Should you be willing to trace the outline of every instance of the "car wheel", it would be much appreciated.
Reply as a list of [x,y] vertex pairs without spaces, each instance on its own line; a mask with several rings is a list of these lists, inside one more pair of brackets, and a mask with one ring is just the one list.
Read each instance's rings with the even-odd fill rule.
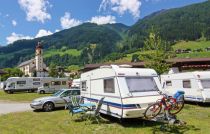
[[40,93],[41,94],[45,94],[45,91],[41,90]]
[[54,104],[51,102],[47,102],[43,105],[43,109],[45,112],[49,112],[53,110],[54,108]]

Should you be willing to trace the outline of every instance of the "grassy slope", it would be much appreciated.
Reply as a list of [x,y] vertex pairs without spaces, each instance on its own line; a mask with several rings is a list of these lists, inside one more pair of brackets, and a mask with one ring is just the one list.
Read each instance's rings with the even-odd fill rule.
[[[201,49],[204,51],[202,52],[195,52],[189,53],[177,54],[176,56],[179,58],[201,58],[210,57],[210,51],[205,51],[205,48],[210,47],[210,41],[191,41],[185,42],[187,41],[183,41],[181,42],[180,42],[174,45],[173,48],[174,50],[181,49],[188,49],[188,48],[192,50],[192,51],[196,49]],[[151,53],[151,51],[147,51],[141,52],[142,51],[138,51],[130,54],[128,54],[123,58],[116,61],[117,62],[130,62],[132,58],[132,55],[135,54],[141,55],[142,54]]]
[[0,100],[12,101],[25,102],[30,102],[34,99],[39,97],[48,96],[51,94],[46,94],[42,95],[44,94],[30,93],[25,93],[19,92],[21,93],[8,94],[2,91],[0,91]]
[[210,52],[206,52],[205,49],[205,48],[210,47],[210,41],[199,41],[201,42],[195,41],[189,41],[187,42],[183,41],[181,42],[180,42],[174,45],[173,48],[174,50],[181,49],[188,49],[188,48],[192,50],[198,49],[202,49],[204,51],[202,52],[197,52],[189,53],[177,54],[177,57],[180,58],[199,58],[210,57]]
[[49,50],[44,52],[44,58],[50,57],[57,54],[61,56],[66,54],[74,56],[79,56],[81,53],[81,51],[79,51],[76,49],[69,49],[64,51],[58,50],[54,50],[56,49],[52,50]]
[[[96,124],[89,121],[78,121],[78,115],[74,116],[69,115],[68,111],[64,110],[59,110],[52,112],[31,112],[13,113],[0,116],[0,133],[12,134],[17,133],[24,134],[28,133],[35,134],[40,134],[38,133],[46,134],[51,133],[68,134],[66,133],[72,134],[76,133],[81,134],[97,133],[98,134],[136,134],[159,133],[178,133],[195,134],[200,133],[204,134],[208,134],[210,130],[209,123],[210,125],[210,107],[205,107],[187,104],[184,109],[179,115],[179,119],[181,119],[187,122],[187,125],[183,126],[168,126],[160,123],[156,123],[148,121],[141,120],[135,119],[137,120],[125,120],[124,123],[118,123],[116,119],[106,117],[106,121],[101,122],[101,124]],[[160,129],[162,124],[162,129]]]
[[185,49],[189,48],[193,50],[196,49],[201,49],[199,48],[204,49],[207,47],[210,47],[210,41],[191,41],[185,42],[187,41],[182,41],[178,43],[173,46],[174,51],[175,50],[180,49]]

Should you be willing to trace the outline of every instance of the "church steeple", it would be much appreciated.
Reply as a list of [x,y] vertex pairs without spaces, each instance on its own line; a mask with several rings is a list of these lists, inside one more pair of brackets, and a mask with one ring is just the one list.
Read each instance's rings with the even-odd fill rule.
[[36,45],[35,55],[36,69],[37,72],[42,72],[43,70],[43,63],[44,65],[43,60],[42,54],[43,52],[43,45],[42,47],[41,42],[38,42],[37,47]]

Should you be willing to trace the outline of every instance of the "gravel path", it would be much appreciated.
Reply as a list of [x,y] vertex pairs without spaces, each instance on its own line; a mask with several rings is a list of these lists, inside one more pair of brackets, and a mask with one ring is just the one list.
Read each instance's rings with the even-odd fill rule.
[[30,103],[20,103],[5,101],[0,101],[0,114],[5,114],[15,112],[29,111],[33,111],[32,110],[30,107]]

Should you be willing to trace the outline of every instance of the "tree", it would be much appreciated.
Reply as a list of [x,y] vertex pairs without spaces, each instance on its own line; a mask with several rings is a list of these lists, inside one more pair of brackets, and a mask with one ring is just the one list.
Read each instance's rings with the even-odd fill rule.
[[56,65],[54,64],[50,64],[49,69],[49,76],[54,77],[58,77],[59,73],[58,75],[58,70],[56,69]]
[[152,51],[148,54],[146,54],[142,57],[144,57],[144,61],[146,62],[146,67],[153,68],[159,75],[163,73],[168,71],[170,66],[171,66],[170,64],[166,62],[166,59],[170,58],[171,54],[170,53],[171,48],[169,44],[165,41],[163,41],[159,35],[159,33],[155,32],[155,31],[152,27],[151,33],[150,31],[149,37],[145,40],[144,47],[145,50],[149,50]]
[[134,54],[133,53],[131,62],[139,62],[140,61],[139,56],[138,54]]
[[18,68],[4,68],[6,69],[2,69],[6,72],[8,73],[3,75],[2,74],[1,80],[5,81],[6,80],[10,77],[21,77],[25,74]]

